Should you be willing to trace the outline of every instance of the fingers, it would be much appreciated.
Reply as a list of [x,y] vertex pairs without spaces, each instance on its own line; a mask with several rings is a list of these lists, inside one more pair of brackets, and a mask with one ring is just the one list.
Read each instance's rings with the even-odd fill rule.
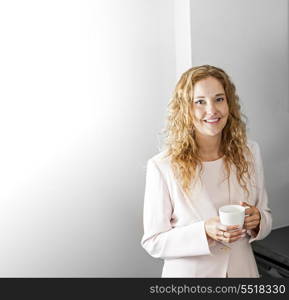
[[255,221],[259,221],[260,220],[260,216],[257,214],[251,216],[245,217],[244,222],[245,224],[251,222]]
[[250,229],[254,229],[258,227],[259,223],[259,222],[254,221],[254,222],[247,223],[245,226],[245,227],[247,230]]
[[246,202],[240,201],[240,205],[243,206],[253,207],[252,206],[252,205]]
[[241,229],[243,230],[240,230],[232,232],[225,232],[224,235],[226,238],[233,238],[238,237],[246,232],[246,229]]
[[245,209],[245,215],[253,215],[255,212],[253,208],[249,208]]
[[240,205],[246,207],[250,207],[245,209],[245,213],[246,215],[250,215],[254,213],[254,209],[255,207],[250,204],[246,202],[242,202],[241,200]]
[[237,241],[237,240],[246,236],[246,234],[243,234],[236,237],[230,238],[225,239],[225,242],[230,243]]
[[233,225],[227,226],[222,224],[218,224],[217,227],[219,230],[224,231],[230,231],[234,230],[239,229],[239,226],[237,225]]
[[217,226],[216,226],[218,230],[225,231],[227,230],[227,226],[223,225],[220,223],[221,224],[217,224]]
[[257,227],[259,225],[260,221],[260,215],[258,214],[253,215],[248,217],[245,217],[244,223],[244,227],[247,229],[253,229]]
[[220,223],[219,217],[216,217],[206,220],[205,224],[205,228],[207,236],[217,241],[221,241],[229,243],[233,242],[245,236],[246,229],[240,228],[240,226],[238,225],[233,225],[227,226]]
[[238,237],[246,232],[246,229],[244,229],[242,230],[235,231],[233,232],[234,231],[228,232],[224,232],[223,236],[226,238],[229,238],[230,239]]
[[217,241],[223,242],[230,243],[234,242],[241,238],[245,237],[247,235],[244,233],[240,234],[242,235],[238,235],[234,237],[217,237]]
[[244,227],[247,229],[253,229],[257,227],[260,223],[260,220],[261,218],[259,213],[256,213],[256,214],[246,217],[245,216],[244,223]]
[[[246,214],[249,214],[248,215],[244,220],[244,228],[249,229],[254,229],[260,224],[261,216],[259,210],[255,207],[251,207],[251,208],[246,210]],[[248,210],[248,213],[247,212]]]
[[219,230],[217,233],[217,240],[219,241],[223,241],[229,243],[233,242],[239,239],[240,238],[245,236],[246,229],[242,229],[242,230],[229,231],[225,231]]
[[240,205],[243,206],[247,206],[250,208],[246,208],[245,211],[245,215],[253,216],[254,215],[258,215],[260,218],[260,213],[258,208],[245,202],[240,202]]

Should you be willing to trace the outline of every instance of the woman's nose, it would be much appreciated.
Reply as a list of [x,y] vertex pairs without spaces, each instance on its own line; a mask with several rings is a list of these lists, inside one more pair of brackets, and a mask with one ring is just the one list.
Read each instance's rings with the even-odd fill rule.
[[212,114],[214,114],[216,111],[216,107],[214,103],[208,103],[206,108],[207,112],[207,113]]

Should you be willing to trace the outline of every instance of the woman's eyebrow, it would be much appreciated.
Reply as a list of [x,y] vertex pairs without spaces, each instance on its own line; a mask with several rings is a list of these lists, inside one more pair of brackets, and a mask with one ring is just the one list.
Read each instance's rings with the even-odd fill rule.
[[[215,97],[220,96],[225,96],[225,94],[223,93],[219,93],[215,95]],[[194,97],[194,99],[199,98],[205,98],[205,96],[198,96]]]

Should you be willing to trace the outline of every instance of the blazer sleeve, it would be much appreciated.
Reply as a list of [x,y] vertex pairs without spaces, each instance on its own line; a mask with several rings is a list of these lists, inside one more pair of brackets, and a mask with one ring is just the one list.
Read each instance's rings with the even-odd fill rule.
[[166,182],[157,164],[151,159],[147,163],[146,183],[145,190],[143,216],[144,234],[141,241],[142,246],[152,257],[165,259],[201,255],[211,255],[207,239],[204,225],[204,221],[195,222],[186,226],[172,227],[170,222],[173,210],[170,196]]
[[255,141],[254,145],[255,151],[254,157],[255,156],[256,181],[257,187],[257,196],[256,207],[259,209],[261,217],[258,234],[254,237],[250,230],[249,233],[251,236],[249,240],[250,243],[256,240],[261,240],[265,238],[271,231],[272,227],[272,217],[270,208],[268,206],[268,197],[265,186],[264,173],[263,166],[260,149],[259,145]]

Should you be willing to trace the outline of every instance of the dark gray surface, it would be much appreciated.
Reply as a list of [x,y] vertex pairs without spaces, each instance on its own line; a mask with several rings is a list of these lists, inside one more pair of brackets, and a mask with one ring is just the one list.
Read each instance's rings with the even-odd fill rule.
[[261,255],[265,258],[268,258],[273,261],[279,264],[289,267],[289,226],[273,230],[264,240],[252,242],[252,246],[255,254],[257,255]]

